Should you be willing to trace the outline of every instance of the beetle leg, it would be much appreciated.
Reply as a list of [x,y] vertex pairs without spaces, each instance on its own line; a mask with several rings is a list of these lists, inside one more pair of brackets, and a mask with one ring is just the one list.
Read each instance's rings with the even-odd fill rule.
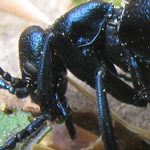
[[[63,119],[65,122],[65,124],[67,128],[69,134],[72,139],[75,139],[77,135],[76,132],[75,128],[72,122],[72,117],[71,110],[68,104],[63,102],[66,102],[66,97],[61,97],[60,100],[61,98],[62,102],[58,101],[57,104],[57,108],[58,106],[59,110],[57,110],[61,112],[58,112],[58,115],[61,117],[63,117],[58,119]],[[61,113],[61,116],[60,115]]]
[[101,65],[103,66],[99,68],[96,73],[96,88],[98,104],[99,118],[100,129],[102,134],[103,142],[104,140],[104,145],[106,150],[117,150],[117,144],[112,125],[109,110],[107,99],[105,92],[107,92],[109,93],[120,101],[130,104],[138,106],[145,106],[147,105],[147,101],[137,101],[135,98],[134,100],[135,90],[128,85],[124,82],[117,76],[114,74],[109,70],[108,70],[104,64]]
[[146,99],[141,100],[141,99],[137,97],[135,100],[135,89],[134,89],[127,84],[105,67],[105,72],[106,72],[104,76],[103,77],[103,82],[105,86],[106,92],[110,93],[110,94],[118,100],[122,102],[136,106],[143,107],[145,107],[147,104],[148,103]]
[[130,56],[129,63],[130,71],[133,83],[133,85],[135,89],[135,93],[134,100],[135,98],[137,102],[140,101],[144,101],[144,100],[148,102],[149,102],[150,93],[149,92],[149,88],[147,87],[145,82],[143,81],[145,81],[143,77],[143,75],[138,64],[136,60],[137,59],[132,56]]
[[99,114],[98,112],[99,116],[99,120],[100,130],[102,135],[103,143],[104,141],[104,146],[106,150],[116,150],[118,149],[116,139],[113,128],[110,115],[108,104],[105,92],[105,89],[102,78],[105,73],[105,72],[104,68],[103,68],[98,71],[97,70],[96,77],[96,87],[98,108]]
[[[76,131],[72,122],[71,117],[70,109],[68,104],[67,104],[65,96],[64,96],[66,88],[65,83],[60,83],[66,80],[62,77],[57,77],[58,78],[60,79],[60,82],[55,83],[55,86],[53,85],[54,83],[53,82],[54,78],[56,78],[57,74],[55,74],[53,67],[54,63],[53,58],[57,56],[53,56],[53,52],[51,49],[51,44],[49,44],[53,36],[53,34],[48,34],[45,40],[43,45],[41,59],[37,77],[37,85],[38,101],[40,102],[40,106],[43,113],[44,114],[48,116],[51,120],[58,118],[58,119],[62,119],[64,120],[69,133],[72,139],[75,139],[76,135]],[[61,86],[59,86],[57,88],[57,84]],[[56,88],[56,92],[55,90],[52,90]],[[64,73],[63,71],[60,73]],[[55,108],[55,112],[53,112],[54,110]],[[57,59],[54,60],[58,61]],[[65,68],[60,68],[63,69]]]
[[[140,107],[146,106],[149,100],[149,95],[150,95],[148,91],[149,89],[144,81],[144,79],[141,68],[138,65],[136,58],[133,57],[131,53],[133,52],[125,48],[125,44],[121,42],[120,38],[119,38],[117,25],[113,25],[112,26],[111,21],[107,24],[106,31],[106,53],[108,58],[111,62],[116,64],[125,71],[128,72],[130,72],[131,76],[131,80],[134,86],[134,88],[131,88],[124,83],[119,80],[119,77],[113,75],[113,77],[110,72],[109,75],[111,75],[110,80],[108,77],[107,79],[108,81],[105,80],[108,85],[110,85],[111,82],[113,82],[114,86],[114,88],[117,90],[115,91],[112,86],[111,90],[108,86],[108,90],[106,90],[120,101],[137,106],[142,106]],[[113,19],[112,22],[114,21]],[[109,81],[110,83],[107,82]],[[122,92],[121,90],[122,88]],[[118,90],[118,94],[117,92]],[[124,95],[124,99],[123,97]]]

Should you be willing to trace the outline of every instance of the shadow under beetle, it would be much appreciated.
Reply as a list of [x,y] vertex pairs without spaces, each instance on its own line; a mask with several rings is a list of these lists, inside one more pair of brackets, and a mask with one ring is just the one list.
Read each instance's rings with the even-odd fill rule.
[[[107,100],[106,93],[110,93],[114,97],[120,101],[129,104],[141,107],[145,106],[149,103],[150,95],[150,41],[149,37],[150,33],[150,0],[130,0],[126,1],[119,7],[115,7],[112,2],[108,2],[108,3],[97,0],[93,0],[82,4],[74,8],[61,17],[53,24],[49,28],[45,30],[38,26],[32,26],[26,29],[21,35],[19,45],[20,66],[22,74],[22,79],[14,78],[0,68],[0,73],[2,77],[0,80],[0,87],[6,89],[20,98],[30,95],[33,101],[40,106],[42,112],[40,117],[25,129],[21,131],[4,146],[0,148],[0,150],[11,149],[15,148],[17,142],[19,142],[38,129],[46,119],[50,119],[51,121],[60,120],[64,120],[69,133],[73,140],[76,136],[76,132],[71,120],[71,111],[66,101],[65,93],[67,87],[66,72],[66,68],[70,70],[74,75],[92,87],[96,88],[97,96],[99,123],[105,150],[117,150],[118,148],[111,121]],[[132,87],[125,83],[118,74],[115,65],[131,75]]]

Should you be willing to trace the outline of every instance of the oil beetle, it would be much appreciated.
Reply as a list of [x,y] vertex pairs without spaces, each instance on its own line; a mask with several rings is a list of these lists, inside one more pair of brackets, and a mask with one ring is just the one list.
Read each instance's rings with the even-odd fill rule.
[[[26,29],[21,35],[19,45],[20,66],[22,74],[22,79],[14,78],[8,73],[4,71],[0,67],[0,73],[2,77],[0,80],[0,87],[6,89],[20,98],[23,98],[30,94],[33,101],[40,106],[42,112],[40,117],[25,129],[21,131],[4,146],[0,148],[0,150],[11,149],[15,147],[17,142],[19,142],[26,137],[31,134],[41,126],[46,119],[50,119],[51,121],[60,120],[64,120],[69,133],[73,140],[76,136],[76,132],[71,120],[71,111],[66,101],[65,93],[67,88],[66,72],[66,68],[70,70],[74,75],[92,87],[96,89],[100,130],[102,134],[105,150],[117,150],[118,148],[110,117],[106,94],[109,93],[118,100],[125,103],[141,107],[147,106],[150,98],[150,43],[149,37],[150,29],[148,23],[150,23],[150,0],[131,0],[123,1],[121,7],[115,7],[111,1],[107,3],[99,0],[92,0],[84,3],[74,8],[58,19],[48,29],[44,30],[38,26],[32,26]],[[115,65],[131,75],[132,87],[125,83],[118,74]]]

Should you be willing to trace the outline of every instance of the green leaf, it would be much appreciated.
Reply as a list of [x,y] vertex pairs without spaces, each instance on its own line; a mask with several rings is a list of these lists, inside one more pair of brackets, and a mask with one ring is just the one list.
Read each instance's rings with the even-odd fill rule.
[[10,139],[17,133],[23,129],[30,124],[33,119],[31,115],[31,113],[22,111],[23,110],[18,109],[14,109],[13,112],[14,113],[8,114],[4,113],[6,112],[0,111],[0,146],[5,145],[6,142]]

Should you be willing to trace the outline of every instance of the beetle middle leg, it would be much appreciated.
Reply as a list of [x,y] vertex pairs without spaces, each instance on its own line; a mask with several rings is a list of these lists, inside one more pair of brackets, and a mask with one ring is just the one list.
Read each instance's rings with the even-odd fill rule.
[[96,75],[96,85],[97,99],[99,115],[99,119],[100,129],[106,150],[116,150],[118,149],[115,136],[112,125],[110,116],[108,104],[106,94],[107,91],[109,93],[120,101],[125,102],[123,103],[131,104],[133,105],[142,107],[147,105],[148,102],[140,99],[141,98],[137,97],[139,99],[134,99],[135,92],[136,91],[124,82],[117,76],[110,71],[104,64],[102,67],[97,70]]
[[98,109],[100,129],[102,136],[103,142],[104,140],[105,149],[110,150],[117,150],[118,148],[115,135],[114,132],[110,116],[110,112],[109,111],[107,97],[106,99],[105,87],[102,80],[105,70],[104,72],[104,68],[97,71],[96,76],[96,89],[97,97]]

